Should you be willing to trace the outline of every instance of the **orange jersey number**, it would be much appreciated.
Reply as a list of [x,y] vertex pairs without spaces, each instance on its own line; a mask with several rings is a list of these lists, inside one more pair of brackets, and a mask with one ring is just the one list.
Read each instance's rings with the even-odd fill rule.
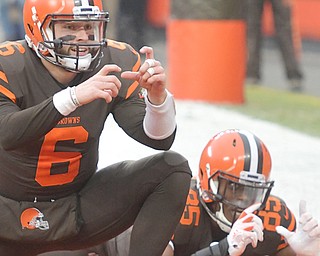
[[[88,138],[88,133],[83,127],[77,126],[79,127],[57,128],[53,128],[50,132],[46,134],[40,153],[39,158],[36,174],[35,180],[42,186],[49,186],[60,185],[72,182],[79,172],[80,164],[80,159],[82,158],[82,154],[79,152],[56,152],[56,143],[60,141],[73,140],[75,144],[87,142]],[[53,164],[60,164],[63,163],[68,163],[68,168],[65,173],[57,174],[51,174],[51,169]]]
[[25,53],[25,49],[20,43],[14,42],[10,42],[6,44],[0,46],[0,56],[8,56],[14,54],[17,49],[21,54]]
[[269,231],[275,232],[276,230],[276,226],[278,226],[282,224],[282,218],[283,218],[291,222],[294,223],[294,219],[290,220],[290,218],[289,213],[287,207],[282,206],[282,205],[279,199],[275,197],[271,196],[270,196],[266,204],[265,210],[261,211],[259,211],[258,215],[262,218],[264,226],[265,229]]
[[198,226],[199,224],[200,215],[199,200],[198,200],[196,191],[190,189],[188,196],[187,201],[184,212],[180,220],[180,223],[183,225],[190,225],[194,223],[195,226]]

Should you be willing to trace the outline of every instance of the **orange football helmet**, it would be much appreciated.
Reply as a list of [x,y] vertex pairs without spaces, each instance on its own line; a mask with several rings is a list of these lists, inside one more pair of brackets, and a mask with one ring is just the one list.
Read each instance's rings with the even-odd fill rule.
[[[103,56],[102,49],[106,44],[106,29],[109,18],[108,12],[102,12],[102,0],[26,0],[24,6],[24,26],[26,34],[26,39],[30,47],[36,52],[39,57],[43,58],[52,63],[68,70],[78,72],[91,70],[99,64],[99,60]],[[76,22],[80,23],[90,22],[90,30],[88,36],[88,40],[75,40],[76,36],[69,34],[59,37],[56,36],[56,24],[65,22],[69,28],[75,27]],[[69,47],[74,53],[73,55],[61,52],[63,47]],[[85,55],[81,53],[85,47],[90,48],[89,52]],[[79,29],[80,25],[75,28]]]
[[[250,205],[257,203],[261,203],[261,209],[265,204],[275,181],[270,181],[271,167],[271,156],[265,144],[256,136],[250,132],[245,130],[230,129],[221,132],[212,137],[203,150],[200,160],[198,177],[199,185],[200,199],[208,213],[219,225],[226,232],[230,231],[230,227],[237,217],[237,215]],[[233,212],[232,216],[226,217],[225,210],[228,209]],[[215,204],[215,207],[210,207]]]
[[44,216],[42,212],[41,212],[36,208],[26,208],[22,213],[20,217],[21,224],[23,229],[25,228],[33,230],[32,229],[48,230],[49,229],[49,225],[48,221],[44,221],[43,218]]

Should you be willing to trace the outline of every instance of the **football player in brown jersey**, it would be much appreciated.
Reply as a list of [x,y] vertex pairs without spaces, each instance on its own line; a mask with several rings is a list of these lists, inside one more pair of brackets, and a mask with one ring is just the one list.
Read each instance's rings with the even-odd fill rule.
[[[176,128],[174,98],[166,88],[166,76],[161,63],[154,58],[152,47],[142,47],[139,54],[129,44],[106,40],[106,29],[109,18],[108,13],[102,11],[102,0],[26,0],[24,6],[24,24],[26,35],[25,40],[2,43],[0,49],[0,255],[13,256],[19,255],[30,256],[49,251],[62,250],[73,250],[90,247],[116,236],[134,224],[135,228],[132,233],[129,256],[161,255],[167,244],[182,214],[190,185],[191,173],[187,160],[179,154],[169,150],[175,138]],[[113,115],[116,122],[129,136],[145,145],[162,151],[135,161],[120,162],[97,171],[99,139],[109,114]],[[125,146],[110,142],[110,147]],[[140,54],[147,59],[142,63]]]
[[[168,248],[166,256],[175,255],[213,256],[264,255],[288,256],[293,255],[316,255],[307,253],[306,249],[317,253],[317,245],[320,241],[320,228],[315,218],[310,215],[300,217],[298,227],[294,215],[289,209],[281,198],[270,194],[274,183],[270,178],[271,170],[271,156],[265,144],[254,134],[245,130],[230,129],[221,132],[212,137],[204,148],[201,155],[197,180],[192,182],[185,210],[171,242],[172,247]],[[305,239],[302,246],[297,243],[278,233],[280,228],[295,236],[301,236],[301,227],[306,228],[304,237],[309,239]]]

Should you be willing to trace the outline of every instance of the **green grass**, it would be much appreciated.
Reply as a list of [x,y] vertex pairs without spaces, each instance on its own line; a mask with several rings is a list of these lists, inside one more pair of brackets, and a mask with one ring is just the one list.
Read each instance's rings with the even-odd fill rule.
[[229,105],[225,107],[253,117],[274,122],[287,127],[315,136],[320,137],[320,98],[318,97],[278,90],[260,86],[246,86],[245,91],[245,103],[242,105]]

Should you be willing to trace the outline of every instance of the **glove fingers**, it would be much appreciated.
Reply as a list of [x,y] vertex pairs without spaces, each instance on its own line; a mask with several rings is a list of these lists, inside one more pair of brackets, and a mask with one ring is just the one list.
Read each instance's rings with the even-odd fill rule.
[[291,248],[295,251],[296,255],[318,255],[320,248],[320,228],[317,221],[311,214],[307,212],[306,206],[306,202],[301,200],[300,202],[299,211],[300,215],[298,228],[293,232],[291,232],[287,229],[281,226],[276,226],[276,230],[280,235],[284,236],[286,240],[289,244]]
[[240,214],[240,217],[238,218],[238,222],[246,223],[250,223],[251,222],[253,218],[253,214],[249,214],[247,215],[243,215],[242,218]]
[[309,236],[312,238],[316,238],[320,239],[320,228],[318,225],[316,228],[309,233]]
[[263,227],[263,224],[261,219],[256,215],[251,213],[252,214],[249,214],[245,216],[240,219],[240,217],[237,221],[239,222],[246,223],[254,222]]
[[286,238],[288,240],[294,233],[295,232],[290,232],[289,230],[282,226],[277,226],[276,229],[277,233],[282,236]]
[[299,207],[299,215],[301,216],[305,213],[307,212],[306,203],[306,201],[304,200],[300,200]]
[[316,219],[313,218],[307,222],[303,227],[303,231],[308,232],[308,231],[312,231],[314,229],[318,226],[318,223]]
[[264,240],[263,239],[263,228],[255,223],[249,223],[247,224],[242,227],[243,231],[243,233],[247,236],[251,236],[251,234],[255,234],[257,235],[257,239],[260,241]]
[[300,225],[303,226],[307,223],[313,218],[311,214],[307,212],[306,212],[300,216],[299,221]]
[[234,224],[227,238],[229,246],[229,250],[230,255],[240,255],[245,249],[248,244],[252,244],[254,248],[257,246],[258,240],[263,242],[263,225],[262,221],[259,217],[251,213],[259,208],[261,204],[256,204],[251,206],[242,212],[242,213],[238,219]]
[[241,228],[246,231],[252,231],[255,227],[261,229],[262,231],[264,227],[263,226],[262,220],[257,216],[253,214],[250,214],[237,221],[237,226],[240,225],[241,225]]
[[244,229],[244,235],[248,237],[250,240],[250,244],[251,242],[254,248],[257,246],[258,239],[259,241],[263,241],[263,228],[262,221],[257,217],[260,221],[261,222],[256,222],[254,221],[250,223],[245,223],[245,227],[246,226],[248,227]]
[[[263,231],[264,227],[261,219],[257,216],[253,214],[249,214],[247,215],[241,219],[240,219],[237,221],[240,228],[241,225],[241,229],[245,232],[257,233],[257,238],[256,240],[262,241],[263,239]],[[250,233],[246,234],[250,236]]]
[[253,248],[255,248],[256,247],[258,242],[257,233],[253,232],[251,232],[251,234],[246,238],[245,239],[245,244],[249,244],[251,243]]
[[258,239],[258,240],[262,242],[263,240],[263,228],[262,230],[259,226],[259,228],[253,230],[257,233]]
[[244,212],[246,212],[248,214],[252,213],[260,208],[261,204],[262,203],[258,203],[254,204],[245,209]]
[[262,203],[258,203],[254,204],[250,206],[243,211],[239,217],[239,219],[242,218],[247,215],[252,213],[260,208],[261,204]]
[[257,237],[259,241],[263,241],[263,231],[264,227],[262,221],[258,216],[254,215],[252,220],[253,226],[253,230],[257,235]]
[[259,227],[261,227],[262,230],[264,228],[262,220],[256,215],[253,215],[253,217],[252,222],[256,223]]

